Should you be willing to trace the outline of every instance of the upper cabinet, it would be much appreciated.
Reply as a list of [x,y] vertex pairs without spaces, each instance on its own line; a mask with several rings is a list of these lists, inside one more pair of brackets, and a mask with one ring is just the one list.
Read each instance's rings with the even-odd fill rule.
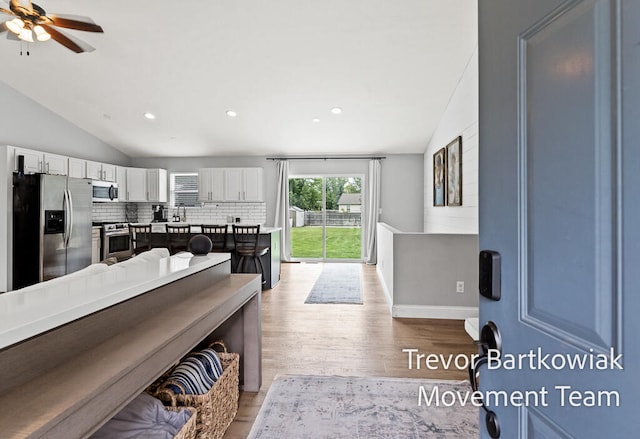
[[19,157],[22,156],[24,161],[24,172],[28,174],[35,173],[42,173],[60,175],[67,175],[68,171],[67,169],[68,157],[60,155],[40,152],[38,151],[21,148],[15,148],[14,153],[14,171],[18,171],[19,167]]
[[43,156],[43,172],[48,174],[63,175],[67,175],[68,173],[67,167],[68,161],[68,157],[54,154],[44,153]]
[[143,201],[147,201],[146,196],[147,191],[146,170],[142,168],[126,168],[126,187],[118,189],[120,194],[119,199],[122,201],[130,201],[134,202]]
[[68,173],[69,177],[78,178],[86,178],[86,160],[74,158],[69,157],[68,162]]
[[167,202],[168,198],[167,193],[167,171],[162,169],[126,168],[126,187],[124,191],[119,183],[120,191],[120,201],[141,202],[153,201],[156,202]]
[[198,170],[198,179],[199,201],[224,201],[224,168],[203,168]]
[[167,185],[167,171],[163,169],[146,169],[147,185],[147,201],[164,202],[168,202]]
[[223,201],[236,202],[240,201],[253,202],[259,202],[264,201],[263,190],[263,168],[204,168],[199,170],[199,199],[202,201]]
[[94,180],[98,180],[114,182],[116,181],[116,165],[102,163],[91,161],[86,161],[86,177]]
[[242,179],[243,183],[243,201],[264,201],[263,188],[263,168],[247,168],[243,170],[243,175]]

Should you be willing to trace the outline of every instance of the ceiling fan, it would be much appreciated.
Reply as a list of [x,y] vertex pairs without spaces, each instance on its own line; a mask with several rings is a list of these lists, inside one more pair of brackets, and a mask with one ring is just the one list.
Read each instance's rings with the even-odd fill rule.
[[89,18],[71,15],[47,14],[43,8],[28,0],[10,0],[10,10],[0,8],[0,13],[15,17],[0,24],[0,33],[9,30],[7,38],[18,39],[28,42],[40,41],[54,40],[77,53],[90,52],[96,49],[90,45],[79,39],[67,34],[55,28],[63,28],[91,32],[103,33],[103,29]]

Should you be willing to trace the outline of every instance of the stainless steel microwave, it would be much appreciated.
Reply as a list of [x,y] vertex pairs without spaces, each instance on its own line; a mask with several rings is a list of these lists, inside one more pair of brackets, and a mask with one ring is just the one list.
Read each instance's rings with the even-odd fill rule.
[[93,180],[92,183],[92,202],[118,202],[118,186],[116,182],[97,181]]

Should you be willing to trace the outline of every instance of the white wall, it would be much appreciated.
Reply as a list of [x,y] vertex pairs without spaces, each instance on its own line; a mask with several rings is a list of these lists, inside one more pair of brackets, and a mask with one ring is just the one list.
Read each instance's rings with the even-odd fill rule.
[[[377,232],[378,240],[377,254],[378,258],[377,272],[384,289],[393,317],[465,319],[477,315],[478,298],[477,289],[478,270],[477,257],[478,235],[455,234],[404,233],[384,223],[379,223]],[[464,282],[465,289],[463,293],[458,293],[455,286],[458,281]]]
[[6,146],[9,145],[69,156],[115,164],[124,165],[129,164],[129,157],[54,113],[0,81],[0,195],[0,210],[1,214],[0,219],[0,292],[7,291],[11,283],[12,221],[12,191],[11,187],[13,164],[13,149]]
[[[422,231],[423,199],[423,177],[422,154],[408,154],[406,155],[389,155],[382,162],[381,187],[381,204],[382,212],[380,220],[409,231]],[[266,212],[266,223],[272,226],[275,215],[277,184],[276,162],[266,160],[265,156],[253,156],[249,157],[214,157],[180,158],[171,157],[159,158],[132,158],[133,166],[153,168],[158,167],[166,169],[170,172],[185,171],[192,171],[205,167],[263,167],[264,173]],[[358,174],[367,176],[369,163],[365,160],[291,160],[290,165],[290,175],[307,175]]]
[[[469,62],[452,97],[449,102],[445,113],[426,149],[424,156],[424,232],[437,233],[478,234],[478,123],[479,119],[478,54],[477,48]],[[462,136],[462,206],[456,207],[433,207],[433,154],[454,140],[458,136]]]
[[107,144],[63,118],[49,110],[0,81],[0,145],[10,145],[22,147],[74,157],[121,165],[129,164],[129,158],[118,150]]

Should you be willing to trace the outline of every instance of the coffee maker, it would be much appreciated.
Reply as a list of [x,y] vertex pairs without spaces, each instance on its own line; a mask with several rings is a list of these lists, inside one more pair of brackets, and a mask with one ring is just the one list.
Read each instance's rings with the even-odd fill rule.
[[167,222],[167,211],[163,205],[152,205],[153,217],[153,221],[156,222]]

